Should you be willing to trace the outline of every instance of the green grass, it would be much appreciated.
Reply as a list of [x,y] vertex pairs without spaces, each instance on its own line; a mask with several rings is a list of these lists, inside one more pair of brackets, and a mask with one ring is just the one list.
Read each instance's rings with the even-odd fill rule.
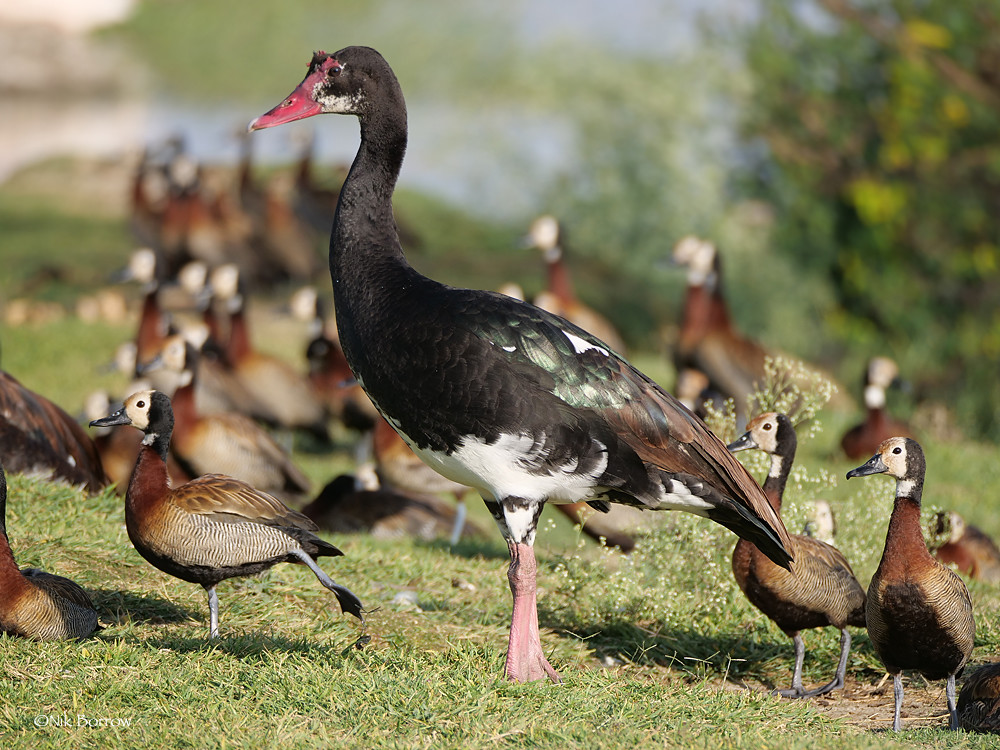
[[[302,566],[282,565],[259,577],[220,584],[222,638],[213,644],[206,639],[207,606],[202,588],[166,576],[141,560],[126,538],[120,499],[109,492],[92,497],[62,486],[12,475],[7,525],[20,563],[69,575],[93,592],[106,629],[82,643],[36,643],[0,636],[0,734],[6,747],[147,747],[303,747],[326,746],[441,747],[617,747],[638,745],[705,747],[988,747],[990,741],[929,728],[908,730],[897,741],[829,720],[815,705],[771,699],[763,692],[722,689],[723,679],[770,687],[787,682],[791,665],[790,642],[741,598],[727,569],[732,537],[718,527],[682,514],[668,515],[630,558],[599,550],[588,542],[555,544],[544,521],[539,542],[540,615],[545,649],[566,680],[563,685],[511,685],[500,679],[509,613],[505,549],[499,538],[450,550],[444,544],[375,541],[363,536],[332,536],[347,556],[323,562],[333,578],[350,586],[374,612],[367,617],[368,645],[355,647],[362,630]],[[842,541],[874,549],[884,529],[887,488],[875,481],[840,503],[871,522],[843,524]],[[990,613],[998,605],[995,588],[972,585],[980,623],[975,662],[995,653],[1000,637]],[[830,630],[807,633],[806,684],[825,680],[836,657],[836,636]],[[863,633],[857,633],[848,679],[874,685],[883,674]],[[93,719],[129,719],[131,727],[76,726],[80,714]],[[855,555],[858,576],[867,581],[874,556]],[[416,591],[418,609],[392,602],[401,590]],[[37,727],[35,717],[65,717],[75,725]],[[604,670],[599,660],[616,658],[622,666]],[[457,579],[474,583],[475,591],[453,586]]]
[[[12,475],[7,525],[19,563],[70,576],[93,593],[106,629],[82,643],[39,643],[0,636],[0,746],[7,748],[264,747],[605,747],[782,748],[992,747],[992,739],[947,733],[939,726],[907,730],[898,738],[830,718],[820,702],[791,702],[768,698],[766,689],[787,684],[793,664],[790,640],[748,604],[733,582],[728,563],[735,538],[720,527],[685,514],[660,514],[637,550],[627,557],[599,549],[555,516],[544,515],[538,541],[542,643],[565,684],[511,685],[501,679],[510,606],[505,546],[481,504],[471,501],[470,516],[492,536],[451,550],[444,543],[384,542],[361,536],[331,536],[347,556],[323,561],[323,567],[371,607],[363,649],[354,647],[362,632],[357,622],[340,613],[332,596],[301,566],[281,565],[258,578],[229,581],[219,586],[222,639],[207,641],[207,603],[202,588],[169,577],[143,562],[126,537],[121,499],[109,492],[94,496],[42,481]],[[839,522],[838,541],[865,585],[876,567],[891,506],[892,483],[883,477],[844,481],[851,463],[835,456],[836,437],[857,415],[823,413],[821,434],[801,441],[796,471],[789,485],[784,515],[790,530],[801,529],[810,497],[831,499]],[[91,387],[123,388],[123,377],[98,372],[117,344],[133,335],[133,324],[86,324],[70,317],[3,330],[3,367],[74,414]],[[83,291],[100,282],[128,246],[116,221],[61,212],[0,191],[0,220],[19,229],[4,241],[17,279],[25,279],[23,264],[44,261],[62,265]],[[952,507],[997,537],[1000,521],[989,500],[1000,492],[996,446],[927,438],[926,512]],[[448,258],[481,241],[503,256],[506,237],[494,229],[462,227],[444,251],[424,253],[418,262],[473,281],[493,268],[488,261],[454,265]],[[254,304],[255,337],[261,348],[299,358],[305,332],[273,314],[275,299]],[[994,660],[1000,652],[996,587],[971,584],[979,624],[973,663]],[[830,629],[806,633],[805,684],[829,680],[839,646]],[[350,446],[343,434],[338,450],[327,455],[297,451],[296,458],[317,485],[351,466]],[[864,633],[856,630],[848,683],[875,686],[884,675]],[[670,370],[659,353],[639,352],[634,359],[652,376],[669,383]],[[77,288],[54,281],[45,298],[71,302]],[[128,720],[129,726],[76,726],[80,713],[92,720]],[[36,717],[66,717],[72,726],[37,726]],[[403,590],[416,592],[417,609],[392,601]],[[434,211],[415,200],[407,204],[417,219]],[[436,232],[457,224],[439,208]],[[762,463],[746,456],[758,477]],[[454,586],[453,581],[472,582],[474,590]]]

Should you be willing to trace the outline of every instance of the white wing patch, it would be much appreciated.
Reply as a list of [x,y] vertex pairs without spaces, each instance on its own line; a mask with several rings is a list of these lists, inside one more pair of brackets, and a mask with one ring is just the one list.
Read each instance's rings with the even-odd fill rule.
[[591,343],[567,331],[562,331],[573,346],[576,353],[580,354],[592,349],[598,351],[605,356],[610,356],[609,350]]
[[687,485],[676,479],[671,478],[663,481],[663,491],[658,500],[657,505],[649,508],[653,510],[680,510],[702,516],[707,516],[707,511],[715,507],[712,503],[693,493]]

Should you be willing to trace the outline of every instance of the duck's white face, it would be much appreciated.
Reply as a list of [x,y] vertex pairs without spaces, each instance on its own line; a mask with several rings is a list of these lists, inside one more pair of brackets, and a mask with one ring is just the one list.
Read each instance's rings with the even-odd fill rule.
[[883,472],[898,479],[904,478],[907,473],[907,450],[906,439],[899,437],[894,437],[886,440],[880,445],[876,455],[880,456],[882,462],[886,468]]
[[534,220],[529,230],[529,238],[532,244],[540,250],[547,251],[557,246],[559,239],[559,229],[557,220],[552,215],[543,215]]
[[239,287],[239,268],[234,264],[230,263],[221,265],[213,270],[210,277],[210,285],[214,294],[219,298],[225,300],[233,298],[237,295]]
[[295,291],[290,297],[289,304],[292,315],[295,319],[308,323],[312,322],[316,318],[318,293],[314,286],[308,285]]
[[153,391],[149,390],[137,392],[131,395],[124,401],[124,410],[132,425],[141,430],[145,430],[149,425],[149,414]]
[[178,280],[181,286],[185,291],[194,296],[199,294],[205,289],[207,280],[208,272],[206,264],[200,261],[191,261],[181,268],[178,274]]
[[131,374],[135,370],[137,358],[137,349],[136,344],[132,341],[121,343],[116,349],[114,359],[114,366],[117,371],[124,373]]
[[201,322],[196,322],[189,325],[185,325],[180,334],[184,341],[188,343],[197,351],[201,351],[208,341],[210,333],[208,326]]
[[878,386],[884,389],[889,388],[899,374],[899,369],[896,363],[890,358],[881,356],[874,357],[869,361],[867,377],[869,384]]
[[775,412],[768,412],[755,417],[748,425],[748,431],[757,448],[769,454],[774,454],[777,450],[778,416]]
[[689,274],[689,284],[703,284],[713,272],[713,268],[716,249],[712,243],[693,236],[683,237],[675,246],[672,255],[673,261],[677,264],[688,268]]
[[144,284],[150,283],[155,280],[156,260],[156,256],[154,251],[149,248],[139,248],[133,252],[130,258],[128,268],[128,273],[131,278]]
[[821,538],[826,537],[832,539],[836,530],[836,524],[832,508],[829,503],[823,500],[817,500],[813,502],[813,518],[817,532],[817,536]]

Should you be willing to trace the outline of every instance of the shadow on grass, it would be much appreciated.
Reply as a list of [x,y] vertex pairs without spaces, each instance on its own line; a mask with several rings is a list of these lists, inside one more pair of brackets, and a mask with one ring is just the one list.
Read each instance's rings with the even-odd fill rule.
[[200,617],[197,613],[156,596],[117,590],[97,589],[90,592],[95,605],[99,612],[101,621],[119,626],[128,623],[166,624],[189,621]]
[[[429,541],[415,541],[416,545],[425,548],[468,559],[477,558],[488,559],[509,560],[509,552],[505,544],[500,541],[470,538],[462,538],[457,545],[452,546],[446,538]],[[499,534],[496,539],[500,539]]]
[[202,637],[171,636],[150,638],[137,641],[151,648],[164,649],[184,654],[211,652],[225,654],[241,661],[267,661],[276,653],[286,653],[304,655],[315,661],[327,661],[344,657],[364,647],[369,640],[367,636],[359,634],[357,640],[346,641],[337,645],[322,644],[307,638],[290,638],[271,633],[251,632],[224,635],[214,639],[208,638],[207,629]]
[[[789,687],[794,661],[794,649],[791,639],[757,632],[704,633],[688,627],[670,628],[661,624],[654,630],[624,621],[615,621],[599,629],[574,626],[559,621],[558,615],[540,611],[540,624],[568,637],[584,640],[596,659],[603,661],[608,658],[632,664],[663,666],[686,673],[697,679],[716,677],[738,682],[745,679],[758,681],[771,689]],[[867,633],[852,628],[852,655],[865,651],[873,653]],[[811,652],[807,646],[806,665],[826,659],[826,650],[822,655]],[[816,632],[828,634],[831,644],[840,642],[835,628],[827,628]],[[837,646],[829,664],[831,678],[836,665]]]

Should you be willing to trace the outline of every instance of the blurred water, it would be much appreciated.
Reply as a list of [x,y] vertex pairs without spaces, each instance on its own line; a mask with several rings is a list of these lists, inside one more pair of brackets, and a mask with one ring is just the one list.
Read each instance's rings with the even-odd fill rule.
[[[142,64],[102,38],[72,35],[57,44],[36,43],[39,65],[54,64],[71,74],[64,95],[32,96],[31,74],[38,71],[29,49],[16,56],[22,67],[0,74],[0,92],[6,94],[0,125],[0,182],[30,163],[55,156],[127,157],[170,136],[182,134],[193,157],[211,163],[233,163],[240,153],[236,131],[278,101],[261,101],[253,106],[185,101],[163,95]],[[500,101],[472,112],[447,101],[409,101],[410,147],[400,182],[497,217],[517,216],[534,210],[537,195],[573,155],[573,131],[568,122],[518,111]],[[503,11],[515,15],[520,44],[528,48],[568,39],[591,46],[595,54],[580,62],[582,66],[609,64],[614,51],[627,50],[654,56],[684,53],[699,44],[698,14],[747,19],[755,4],[731,0],[634,0],[628,3],[608,3],[595,0],[545,0],[538,2],[511,2]],[[328,118],[296,127],[317,129],[317,158],[324,163],[349,163],[357,149],[358,131],[354,118]],[[287,162],[295,156],[291,127],[253,134],[254,158],[262,163]],[[3,47],[31,42],[17,31],[5,37]],[[52,5],[79,0],[44,0],[43,5]],[[6,95],[11,87],[24,86],[13,98]],[[71,77],[91,71],[79,84]],[[64,56],[53,64],[52,54]]]

